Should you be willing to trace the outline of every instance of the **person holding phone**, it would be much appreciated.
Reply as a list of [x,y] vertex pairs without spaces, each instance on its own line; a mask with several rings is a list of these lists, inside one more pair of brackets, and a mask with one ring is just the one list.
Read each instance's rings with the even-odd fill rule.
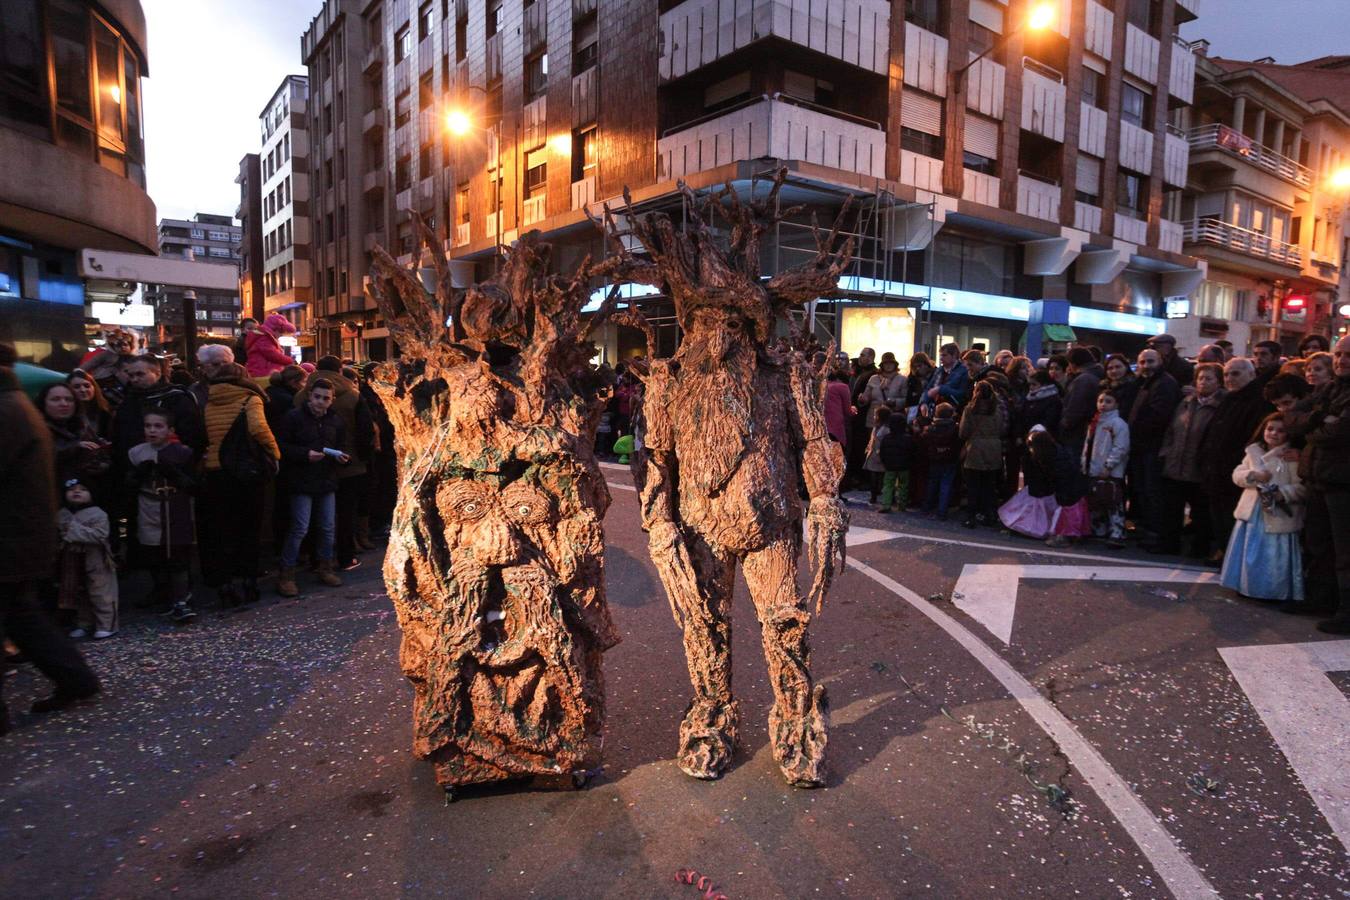
[[277,436],[290,493],[291,523],[282,550],[281,570],[277,582],[278,593],[285,598],[300,594],[295,578],[301,544],[313,525],[317,535],[318,580],[326,586],[335,587],[343,584],[335,571],[335,533],[338,468],[350,463],[350,456],[341,450],[345,437],[345,422],[331,409],[335,391],[333,383],[323,376],[310,381],[305,402],[282,417]]

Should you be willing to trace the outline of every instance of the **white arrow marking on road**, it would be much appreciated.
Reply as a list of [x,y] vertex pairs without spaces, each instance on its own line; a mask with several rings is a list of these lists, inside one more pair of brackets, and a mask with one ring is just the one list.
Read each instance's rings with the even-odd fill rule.
[[1020,581],[1024,579],[1043,579],[1118,582],[1216,583],[1219,573],[1188,569],[1138,566],[1097,567],[1077,566],[997,564],[971,564],[964,566],[952,594],[954,605],[975,619],[1006,645],[1010,646]]
[[1343,846],[1350,851],[1350,701],[1327,677],[1326,672],[1350,670],[1350,640],[1223,648],[1218,651]]

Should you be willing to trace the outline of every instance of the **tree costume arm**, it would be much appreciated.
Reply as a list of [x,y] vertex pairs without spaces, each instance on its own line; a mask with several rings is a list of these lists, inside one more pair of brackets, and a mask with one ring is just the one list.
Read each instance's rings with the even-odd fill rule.
[[790,370],[792,402],[788,409],[794,435],[802,449],[802,473],[810,499],[807,521],[807,541],[808,557],[815,571],[808,602],[813,601],[818,614],[835,576],[846,559],[845,535],[848,527],[849,515],[837,492],[845,468],[842,447],[829,438],[820,406],[811,390],[809,374],[802,362],[793,363]]

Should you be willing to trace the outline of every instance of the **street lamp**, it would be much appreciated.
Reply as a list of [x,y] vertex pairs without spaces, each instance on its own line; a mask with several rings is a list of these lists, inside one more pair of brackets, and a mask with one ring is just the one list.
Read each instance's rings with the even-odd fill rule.
[[1327,182],[1329,187],[1335,190],[1350,190],[1350,166],[1346,166],[1337,170],[1330,175]]
[[[473,131],[485,131],[492,136],[492,155],[494,160],[493,187],[495,232],[495,246],[493,262],[494,274],[497,270],[502,247],[501,177],[500,138],[498,129],[475,125],[469,113],[462,109],[451,109],[445,115],[445,127],[448,133],[456,137],[464,137]],[[477,91],[483,94],[486,101],[489,95],[485,88],[475,85],[467,85],[469,91]],[[450,234],[449,222],[447,222],[447,234]],[[500,127],[501,116],[497,122]],[[448,184],[446,190],[448,198]]]
[[1058,18],[1058,4],[1052,0],[1043,0],[1032,6],[1023,24],[1008,31],[1002,35],[981,53],[954,73],[955,82],[959,92],[969,70],[982,59],[1002,49],[1013,35],[1023,30],[1034,32],[1044,31],[1054,26]]

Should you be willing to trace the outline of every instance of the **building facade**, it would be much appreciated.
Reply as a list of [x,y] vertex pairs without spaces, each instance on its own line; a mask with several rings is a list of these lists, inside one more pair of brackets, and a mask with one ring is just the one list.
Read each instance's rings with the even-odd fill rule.
[[[1166,328],[1166,299],[1189,295],[1202,276],[1196,260],[1184,254],[1181,208],[1190,147],[1174,123],[1193,99],[1195,54],[1175,36],[1179,24],[1195,17],[1197,0],[1060,0],[1049,28],[1032,28],[1026,0],[846,0],[800,8],[781,0],[646,2],[635,0],[390,0],[329,2],[303,43],[312,81],[332,78],[310,120],[334,125],[334,156],[345,148],[348,210],[359,183],[364,221],[343,252],[316,262],[320,282],[335,268],[335,313],[353,325],[352,339],[381,333],[357,282],[374,242],[406,255],[415,247],[413,211],[431,221],[454,257],[486,275],[498,246],[535,227],[555,242],[562,267],[606,250],[586,215],[630,189],[638,209],[680,209],[679,180],[700,193],[728,182],[748,190],[754,177],[787,166],[791,197],[807,209],[775,234],[765,266],[787,266],[810,244],[808,214],[827,221],[848,195],[858,211],[858,261],[841,283],[845,296],[814,311],[815,324],[846,345],[885,343],[902,356],[952,340],[993,350],[1040,342],[1030,319],[1070,327],[1056,334],[1128,351]],[[467,110],[474,127],[455,137],[444,127],[450,110]],[[630,336],[611,330],[604,353],[612,358],[634,350]],[[653,296],[645,301],[659,322],[669,306]],[[351,356],[369,351],[354,339]],[[350,168],[364,159],[359,181]]]
[[145,189],[145,155],[141,117],[141,79],[148,74],[144,14],[136,0],[107,0],[97,4],[75,0],[17,0],[0,5],[3,38],[0,42],[0,198],[0,340],[14,342],[21,358],[63,364],[87,346],[85,324],[92,300],[128,297],[136,285],[96,278],[84,279],[79,273],[80,251],[91,248],[153,254],[156,248],[155,208]]
[[[159,345],[167,351],[184,353],[184,338],[189,322],[195,323],[195,334],[228,337],[233,335],[243,314],[238,291],[200,291],[172,286],[148,284],[145,289],[146,300],[154,306]],[[238,271],[242,262],[243,229],[228,215],[198,213],[190,219],[162,219],[159,226],[160,257],[185,259],[234,267]]]
[[1196,103],[1188,113],[1188,138],[1191,148],[1190,179],[1182,207],[1187,251],[1208,260],[1208,273],[1176,327],[1193,344],[1226,337],[1240,349],[1257,340],[1276,339],[1292,352],[1305,334],[1338,332],[1337,311],[1345,302],[1345,239],[1350,183],[1338,181],[1338,173],[1350,173],[1350,66],[1323,59],[1287,67],[1268,60],[1249,62],[1203,57],[1199,60]]
[[312,348],[313,271],[311,262],[314,221],[311,216],[310,132],[308,127],[309,83],[305,75],[290,75],[283,80],[260,116],[261,132],[261,184],[264,302],[265,314],[277,312],[291,319],[306,347]]
[[381,4],[360,0],[327,0],[302,38],[302,58],[308,69],[311,88],[309,123],[314,146],[310,161],[313,212],[314,324],[318,352],[352,359],[383,358],[387,336],[363,290],[371,249],[378,243],[388,246],[384,230],[385,165],[382,141],[384,104],[372,86],[378,84],[383,61],[378,51],[379,34],[370,32],[362,15],[367,8],[378,10]]
[[240,202],[234,213],[241,230],[239,292],[242,314],[260,322],[265,318],[264,258],[262,226],[263,222],[261,161],[260,154],[248,153],[240,161],[239,172],[235,180],[240,186]]

